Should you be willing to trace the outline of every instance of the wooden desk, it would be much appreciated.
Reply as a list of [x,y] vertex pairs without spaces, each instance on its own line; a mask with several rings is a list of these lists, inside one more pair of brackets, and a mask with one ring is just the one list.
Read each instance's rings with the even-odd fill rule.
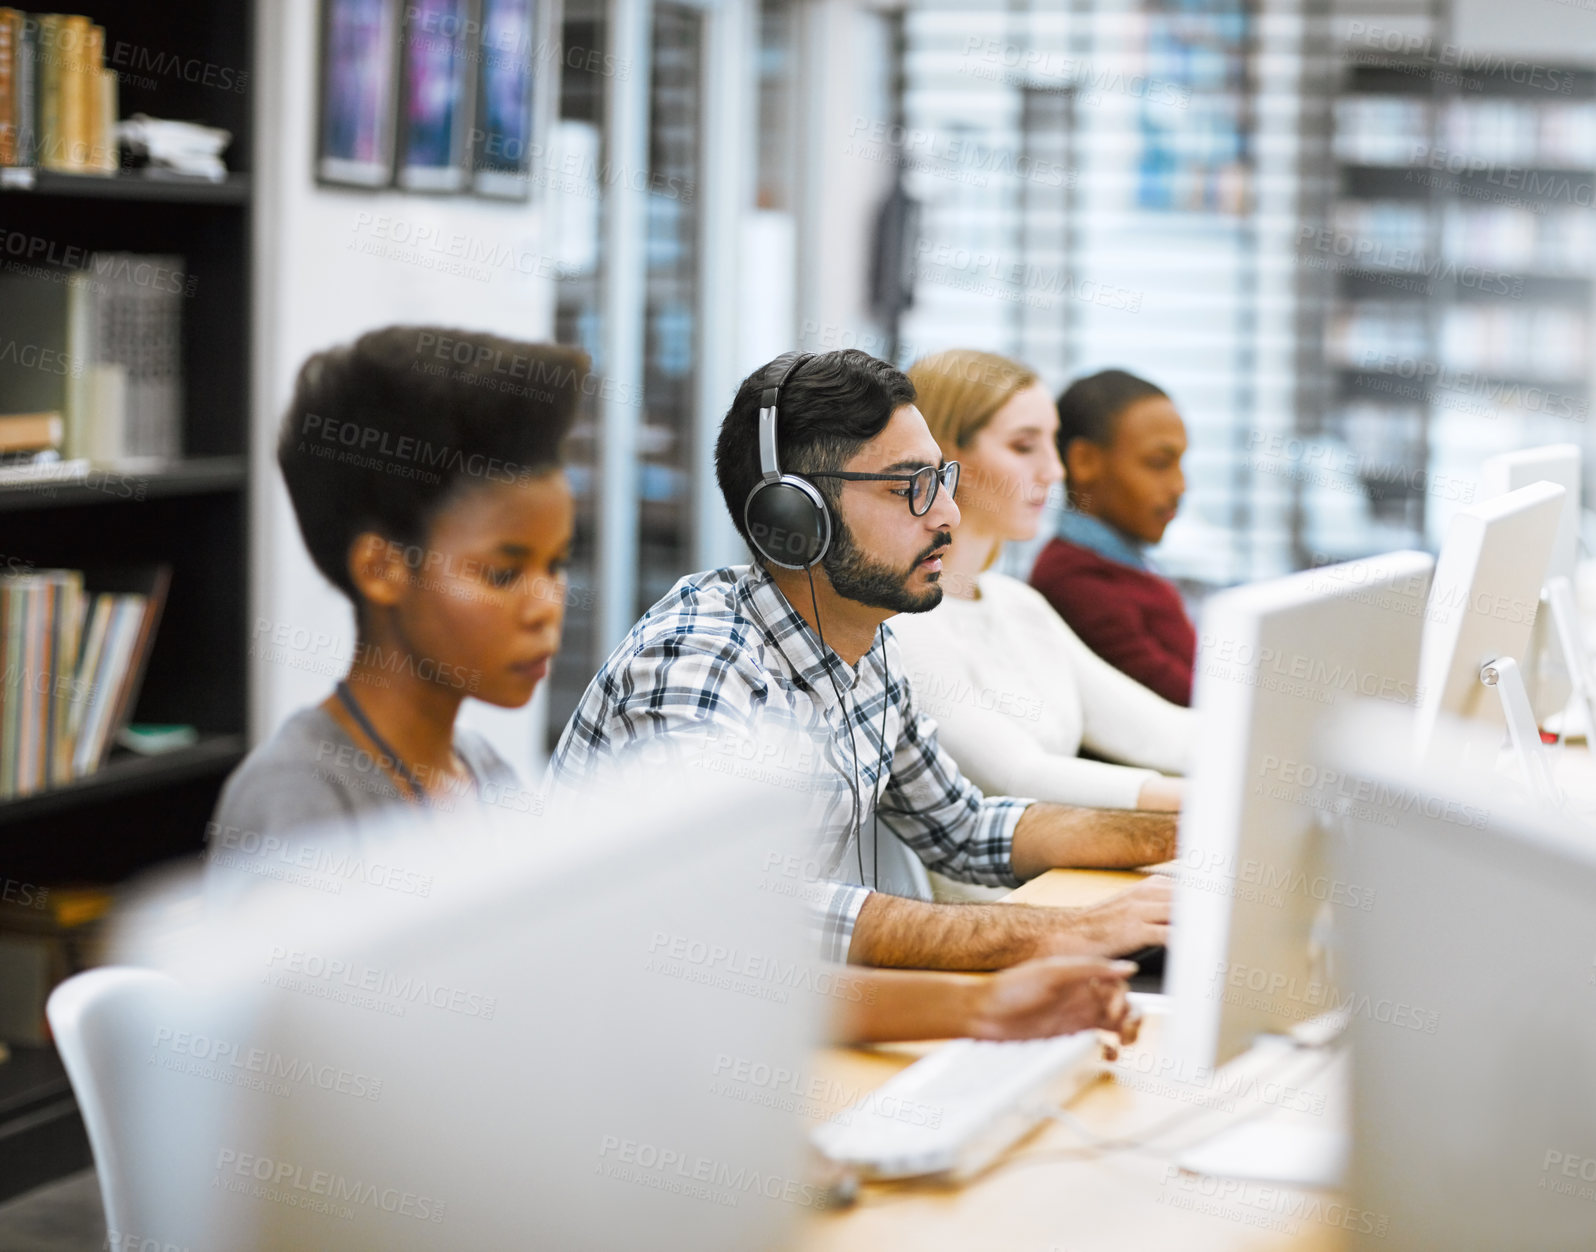
[[[800,1246],[807,1252],[880,1252],[884,1248],[926,1252],[1092,1252],[1327,1252],[1348,1247],[1348,1237],[1334,1222],[1342,1214],[1335,1195],[1238,1184],[1182,1174],[1166,1161],[1140,1152],[1080,1153],[1081,1139],[1067,1126],[1044,1123],[986,1175],[956,1189],[917,1183],[867,1185],[853,1208],[819,1215],[809,1223]],[[1123,1052],[1114,1076],[1101,1079],[1070,1104],[1071,1112],[1097,1135],[1133,1135],[1217,1095],[1194,1084],[1173,1081],[1157,1047],[1167,1018],[1149,1017],[1137,1048]],[[826,1050],[816,1065],[827,1089],[859,1098],[927,1050],[922,1046]],[[1012,893],[1010,900],[1036,904],[1085,904],[1111,893],[1140,878],[1140,874],[1054,870]],[[1308,1059],[1247,1056],[1225,1071],[1227,1077],[1267,1073],[1288,1086],[1312,1068]],[[1225,1125],[1257,1100],[1238,1094],[1229,1108],[1206,1109],[1189,1123],[1190,1136]],[[1322,1122],[1323,1114],[1273,1107],[1263,1116]],[[1330,1079],[1324,1077],[1301,1088],[1313,1097],[1335,1098]],[[1171,1147],[1184,1142],[1183,1135],[1170,1134]]]

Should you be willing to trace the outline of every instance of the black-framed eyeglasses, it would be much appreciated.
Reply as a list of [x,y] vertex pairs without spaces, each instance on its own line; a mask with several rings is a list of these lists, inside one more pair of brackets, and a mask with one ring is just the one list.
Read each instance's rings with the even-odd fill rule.
[[950,499],[954,499],[960,475],[960,462],[948,461],[941,468],[926,466],[912,473],[898,474],[832,471],[810,473],[804,476],[811,478],[830,478],[851,481],[888,481],[909,483],[908,498],[911,513],[916,516],[924,516],[935,501],[939,485],[945,487]]

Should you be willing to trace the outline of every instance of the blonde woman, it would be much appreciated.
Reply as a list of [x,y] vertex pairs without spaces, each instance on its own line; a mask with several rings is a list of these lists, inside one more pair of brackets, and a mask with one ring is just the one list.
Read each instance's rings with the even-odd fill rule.
[[[966,774],[985,791],[1093,807],[1174,810],[1181,806],[1183,774],[1192,755],[1194,714],[1161,698],[1114,668],[1086,647],[1039,593],[1025,583],[990,569],[1005,542],[1034,538],[1050,488],[1064,477],[1054,441],[1059,421],[1053,401],[1032,370],[1000,356],[975,350],[953,350],[926,357],[907,371],[917,390],[917,404],[946,457],[963,465],[957,496],[962,518],[943,557],[943,601],[935,610],[892,618],[916,701],[939,723],[941,739]],[[1082,759],[1082,746],[1110,761]]]

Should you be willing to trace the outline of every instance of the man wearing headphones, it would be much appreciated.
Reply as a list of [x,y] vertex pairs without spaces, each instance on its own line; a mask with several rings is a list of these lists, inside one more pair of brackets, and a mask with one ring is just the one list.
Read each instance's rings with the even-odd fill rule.
[[985,971],[1048,955],[1116,955],[1166,941],[1171,888],[1159,875],[1099,905],[1081,909],[936,903],[877,891],[877,816],[927,867],[964,881],[1011,886],[1054,866],[1128,867],[1165,861],[1175,854],[1175,820],[1168,814],[1097,810],[982,795],[938,744],[934,723],[918,712],[887,620],[899,612],[925,612],[940,603],[940,556],[958,522],[956,462],[944,463],[904,373],[858,350],[781,357],[743,380],[715,446],[717,477],[732,518],[757,558],[753,563],[685,577],[641,619],[595,677],[562,736],[549,767],[556,784],[575,784],[636,751],[663,746],[711,758],[731,743],[757,743],[796,727],[818,746],[815,760],[788,763],[794,773],[832,779],[810,898],[824,959],[867,965]]

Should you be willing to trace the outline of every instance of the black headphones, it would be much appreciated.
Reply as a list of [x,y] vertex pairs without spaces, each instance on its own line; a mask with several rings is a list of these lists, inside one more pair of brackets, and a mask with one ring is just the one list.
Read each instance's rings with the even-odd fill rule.
[[777,424],[780,393],[794,373],[815,356],[803,353],[786,369],[777,383],[762,390],[759,413],[759,438],[761,478],[745,500],[744,521],[750,545],[762,559],[786,569],[811,569],[823,560],[832,539],[832,520],[824,497],[808,479],[780,472],[777,451]]

